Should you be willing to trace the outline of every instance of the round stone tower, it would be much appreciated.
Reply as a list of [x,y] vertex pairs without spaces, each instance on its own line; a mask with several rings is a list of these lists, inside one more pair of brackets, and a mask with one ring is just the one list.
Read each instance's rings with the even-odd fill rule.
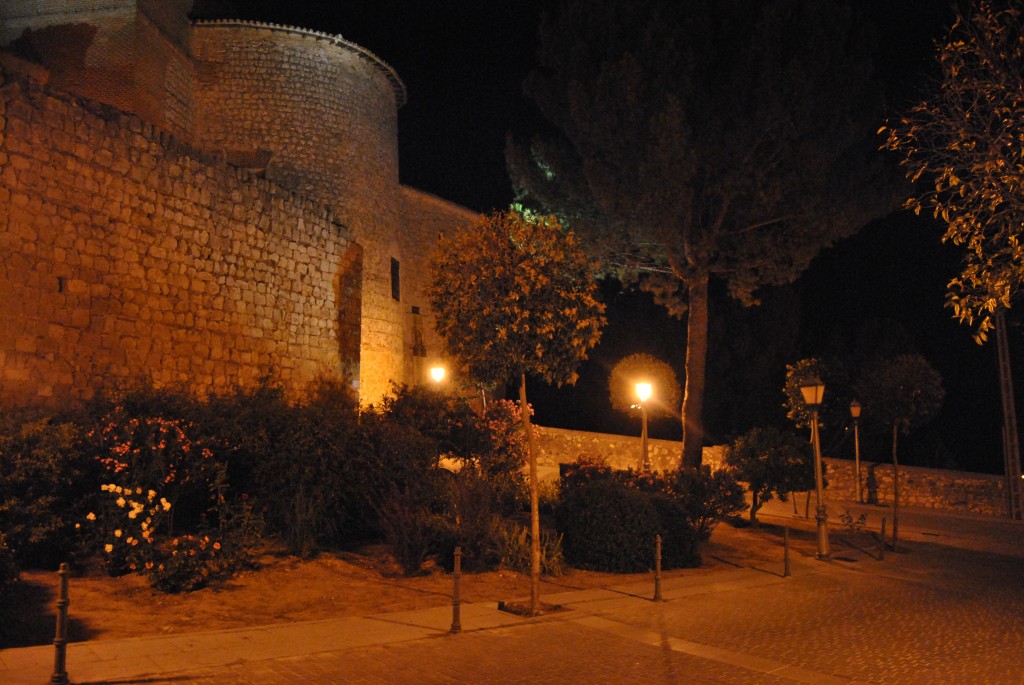
[[405,101],[405,88],[393,69],[367,50],[338,37],[293,27],[237,21],[198,22],[193,31],[191,50],[195,60],[191,137],[199,148],[223,152],[226,157],[257,168],[269,180],[330,207],[339,221],[350,229],[364,249],[361,330],[360,395],[364,402],[375,402],[388,390],[391,379],[402,379],[404,371],[404,318],[401,300],[400,199],[398,168],[397,110]]

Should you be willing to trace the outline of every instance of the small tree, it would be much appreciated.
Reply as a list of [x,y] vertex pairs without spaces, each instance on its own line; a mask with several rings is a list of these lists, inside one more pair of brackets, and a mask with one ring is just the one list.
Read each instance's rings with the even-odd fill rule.
[[540,216],[514,208],[486,216],[472,228],[441,244],[431,263],[431,279],[426,293],[436,317],[436,327],[448,350],[472,377],[491,384],[518,379],[521,414],[529,448],[532,541],[530,614],[537,614],[539,603],[540,547],[537,471],[537,449],[526,394],[526,373],[536,374],[551,384],[575,383],[576,368],[599,339],[604,320],[602,304],[597,301],[594,270],[573,233],[564,231],[553,216]]
[[783,392],[786,397],[784,405],[787,411],[787,418],[791,419],[797,428],[809,428],[811,424],[811,410],[804,401],[800,385],[811,377],[823,380],[827,391],[824,397],[824,402],[819,409],[819,426],[838,426],[843,424],[848,416],[848,400],[846,396],[847,376],[841,364],[834,361],[825,361],[819,358],[806,358],[786,366],[786,378]]
[[750,507],[750,523],[757,526],[757,512],[773,495],[785,503],[789,492],[806,487],[809,479],[813,479],[813,456],[808,442],[791,433],[784,433],[772,428],[754,428],[746,434],[736,439],[729,448],[726,455],[726,463],[735,469],[737,478],[748,483],[752,499]]
[[908,433],[910,429],[931,420],[938,412],[944,397],[941,376],[922,355],[913,354],[899,356],[870,364],[865,370],[857,386],[866,414],[892,428],[893,498],[893,548],[898,542],[899,482],[897,443],[899,432]]

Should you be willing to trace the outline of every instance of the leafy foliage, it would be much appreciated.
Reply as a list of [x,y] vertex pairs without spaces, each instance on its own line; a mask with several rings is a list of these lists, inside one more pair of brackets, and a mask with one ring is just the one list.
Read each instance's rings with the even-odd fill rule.
[[687,518],[696,531],[699,539],[704,542],[709,539],[712,531],[718,522],[744,511],[747,507],[745,500],[743,487],[729,470],[721,469],[712,472],[709,466],[703,466],[699,469],[681,468],[674,474],[673,491],[682,496]]
[[78,425],[68,421],[6,413],[0,419],[0,530],[5,534],[8,547],[22,564],[28,566],[56,567],[59,562],[80,556],[74,527],[91,505],[98,482],[97,469],[91,458],[80,447],[82,432]]
[[637,405],[636,383],[645,381],[652,384],[652,396],[647,405],[649,416],[672,415],[678,412],[681,398],[681,389],[674,370],[667,363],[647,354],[640,353],[627,356],[614,365],[609,378],[609,389],[612,408],[621,411],[628,411]]
[[493,213],[452,239],[443,239],[431,263],[431,282],[426,292],[437,318],[436,327],[446,346],[473,378],[489,383],[503,383],[524,373],[534,373],[551,384],[574,383],[577,364],[599,340],[604,306],[597,300],[592,267],[574,233],[564,231],[553,216],[543,216],[511,210]]
[[937,51],[943,77],[935,92],[889,128],[884,127],[878,132],[887,134],[885,146],[901,155],[908,177],[920,183],[905,205],[918,213],[927,208],[947,225],[942,239],[963,248],[962,272],[948,283],[947,303],[959,321],[975,326],[974,339],[983,343],[994,326],[992,316],[999,307],[1009,308],[1024,284],[1024,255],[1019,238],[1024,218],[1024,48],[1024,5],[1018,0],[999,2],[983,0],[973,5],[969,18],[960,13],[949,35]]
[[813,454],[807,441],[791,433],[785,433],[772,428],[755,428],[738,438],[730,445],[725,458],[727,464],[733,468],[738,479],[747,483],[752,499],[750,510],[750,520],[753,525],[757,523],[757,511],[774,496],[785,502],[790,492],[807,489],[806,485],[813,482],[814,467]]
[[865,415],[884,425],[898,425],[905,433],[912,427],[925,423],[936,415],[944,398],[941,376],[922,355],[912,354],[874,362],[866,367],[857,386],[865,409]]
[[856,12],[840,1],[710,2],[580,0],[569,2],[542,27],[539,67],[525,87],[557,134],[523,145],[510,141],[506,155],[514,185],[524,202],[535,203],[587,235],[608,269],[625,278],[643,276],[646,287],[677,313],[685,296],[689,310],[684,408],[684,464],[699,467],[703,438],[702,416],[707,344],[709,278],[722,279],[733,296],[752,304],[760,287],[793,281],[823,246],[852,233],[892,205],[880,160],[872,158],[869,141],[880,100],[867,57],[867,34]]
[[839,427],[846,424],[849,417],[849,378],[843,365],[837,361],[826,361],[819,358],[806,358],[786,366],[786,381],[783,389],[786,399],[784,406],[787,410],[787,418],[791,419],[798,428],[806,428],[811,426],[811,411],[803,399],[801,384],[812,378],[820,379],[826,386],[822,404],[818,411],[819,426]]
[[666,495],[646,492],[613,479],[598,479],[563,491],[563,499],[558,511],[559,529],[564,534],[565,554],[570,563],[581,568],[624,573],[648,571],[654,564],[655,536],[660,534],[666,543],[663,549],[663,567],[670,568],[700,565],[699,544],[696,532],[684,515],[681,503]]

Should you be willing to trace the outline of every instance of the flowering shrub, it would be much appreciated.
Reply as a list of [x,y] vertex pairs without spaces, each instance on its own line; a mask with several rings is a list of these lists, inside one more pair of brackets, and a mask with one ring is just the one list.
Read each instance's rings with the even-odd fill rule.
[[229,565],[225,564],[221,551],[223,547],[221,541],[205,535],[184,535],[171,539],[164,550],[160,550],[155,559],[146,562],[144,570],[151,575],[154,587],[162,591],[172,593],[189,592],[203,588],[214,578],[224,573],[230,573]]
[[146,491],[139,487],[133,489],[112,483],[100,485],[101,491],[108,494],[101,504],[100,515],[90,512],[86,517],[87,523],[95,528],[95,536],[103,545],[107,570],[113,576],[140,570],[153,558],[152,544],[161,520],[167,515],[171,508],[170,502],[151,489]]
[[[98,441],[99,452],[97,459],[109,475],[125,487],[148,490],[159,489],[173,505],[189,490],[207,491],[217,475],[218,466],[212,458],[214,453],[205,442],[193,440],[187,432],[192,425],[179,419],[167,419],[159,416],[139,417],[130,416],[125,407],[117,406],[102,421],[102,430],[89,432],[89,437]],[[168,519],[168,528],[173,529],[172,519]]]

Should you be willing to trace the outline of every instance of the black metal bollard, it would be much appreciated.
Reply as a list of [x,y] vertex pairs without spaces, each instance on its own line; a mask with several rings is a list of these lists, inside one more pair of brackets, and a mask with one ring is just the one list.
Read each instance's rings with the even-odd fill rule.
[[880,534],[878,540],[878,560],[880,561],[884,560],[886,529],[886,519],[884,516],[881,520],[881,525]]
[[655,544],[656,542],[655,557],[655,574],[654,578],[655,582],[653,601],[662,601],[661,584],[662,545],[662,540],[660,535],[656,535]]
[[787,578],[791,577],[790,554],[790,532],[787,525],[784,529],[784,571],[783,576]]
[[455,633],[461,632],[460,610],[460,591],[461,559],[462,553],[460,545],[455,548],[454,557],[453,590],[452,606],[453,616],[450,632]]
[[57,601],[56,634],[53,642],[55,650],[54,670],[50,680],[51,685],[67,685],[69,681],[66,669],[67,623],[68,608],[69,604],[68,586],[69,568],[67,563],[61,563],[58,573],[60,580],[60,587]]

